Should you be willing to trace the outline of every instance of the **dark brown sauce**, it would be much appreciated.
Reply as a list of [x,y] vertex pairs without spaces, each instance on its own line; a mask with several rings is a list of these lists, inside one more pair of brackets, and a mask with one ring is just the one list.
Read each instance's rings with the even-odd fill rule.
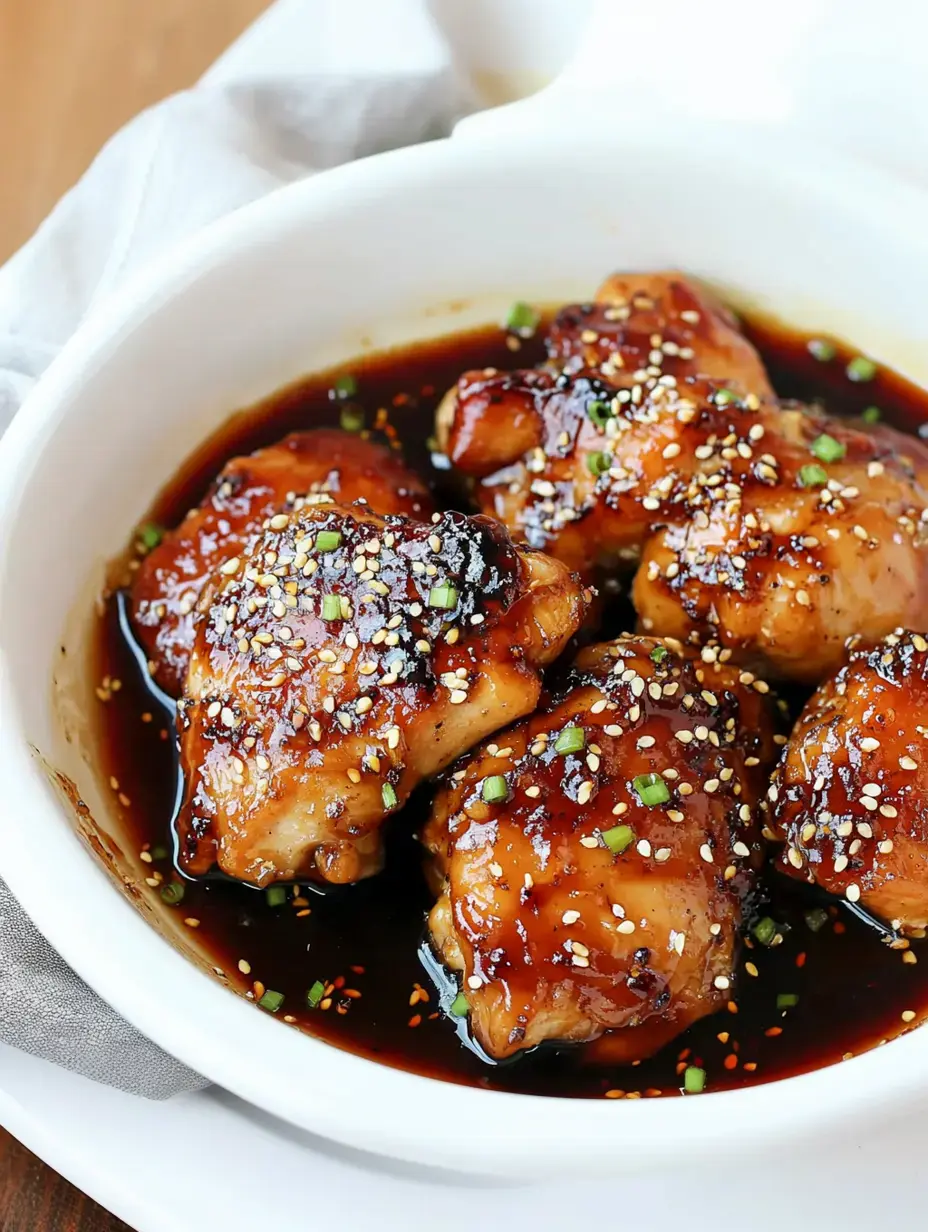
[[[928,1012],[928,961],[913,964],[885,945],[878,931],[846,909],[828,905],[828,923],[813,933],[803,914],[821,902],[801,886],[769,872],[758,894],[753,918],[772,916],[782,928],[784,942],[771,948],[747,941],[730,1009],[701,1021],[653,1058],[634,1067],[598,1068],[585,1061],[583,1048],[547,1048],[505,1065],[490,1065],[466,1045],[466,1022],[446,1014],[454,993],[423,942],[425,915],[432,901],[422,874],[422,854],[414,836],[428,809],[429,791],[423,788],[391,826],[385,872],[358,886],[325,892],[287,890],[286,905],[270,907],[266,894],[219,878],[186,883],[183,901],[171,909],[198,923],[199,938],[231,984],[254,997],[253,980],[285,996],[277,1017],[346,1049],[422,1074],[510,1091],[588,1097],[619,1093],[670,1094],[679,1091],[684,1064],[704,1066],[711,1090],[769,1080],[832,1063],[902,1032],[904,1011]],[[101,710],[104,765],[129,803],[122,808],[133,841],[154,860],[140,865],[141,875],[174,879],[170,825],[176,789],[173,718],[147,686],[147,678],[121,628],[119,596],[113,594],[100,623],[99,673],[122,682]],[[465,507],[448,472],[436,467],[428,446],[435,407],[445,389],[467,368],[528,366],[541,359],[541,342],[533,339],[513,354],[501,329],[487,328],[359,360],[340,369],[355,374],[360,389],[352,404],[363,406],[369,426],[383,407],[408,460],[433,482],[440,504]],[[828,362],[812,357],[805,338],[756,319],[745,327],[765,358],[779,395],[821,401],[834,413],[853,414],[877,405],[885,421],[914,432],[928,422],[928,394],[886,370],[868,382],[853,383],[844,372],[853,353],[839,346]],[[237,415],[195,455],[156,500],[152,519],[171,526],[195,503],[226,459],[274,441],[291,430],[338,422],[344,404],[331,395],[332,372],[308,379]],[[337,985],[320,1008],[308,1009],[305,995],[317,980]],[[620,604],[607,613],[603,635],[614,636],[629,619]],[[799,997],[788,1010],[776,1008],[779,994]]]

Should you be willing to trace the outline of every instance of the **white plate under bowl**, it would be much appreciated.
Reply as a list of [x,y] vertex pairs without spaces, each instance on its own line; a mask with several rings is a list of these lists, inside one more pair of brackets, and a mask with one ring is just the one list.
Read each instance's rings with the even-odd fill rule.
[[[856,1114],[878,1124],[895,1105],[928,1103],[928,1033],[919,1031],[846,1064],[777,1083],[693,1098],[629,1102],[558,1100],[489,1092],[427,1080],[358,1058],[290,1030],[217,984],[178,952],[121,896],[75,835],[72,817],[49,780],[47,766],[71,776],[100,827],[113,829],[110,796],[94,773],[85,720],[94,703],[89,682],[71,667],[86,659],[88,589],[179,462],[229,411],[305,371],[377,346],[496,316],[505,300],[587,296],[608,269],[678,265],[715,280],[793,322],[846,335],[873,355],[926,380],[928,326],[928,210],[923,195],[817,150],[766,135],[671,125],[619,135],[603,115],[542,132],[496,135],[478,123],[449,141],[366,160],[280,191],[207,230],[103,307],[66,346],[0,444],[0,776],[6,797],[0,872],[51,943],[95,989],[150,1037],[230,1091],[293,1124],[350,1145],[417,1162],[512,1175],[631,1174],[672,1161],[737,1155],[834,1129]],[[48,685],[54,673],[60,690],[54,703]]]
[[296,1210],[304,1232],[322,1232],[336,1224],[356,1232],[433,1232],[437,1219],[452,1225],[477,1222],[482,1232],[509,1232],[515,1226],[546,1232],[601,1224],[604,1210],[640,1232],[782,1232],[787,1225],[821,1232],[869,1232],[879,1226],[907,1228],[928,1197],[928,1184],[921,1163],[923,1137],[920,1120],[900,1121],[878,1136],[865,1121],[849,1122],[837,1136],[804,1155],[770,1138],[761,1124],[756,1131],[758,1153],[751,1163],[734,1165],[723,1154],[712,1160],[669,1159],[664,1183],[623,1184],[618,1208],[615,1180],[574,1183],[516,1182],[416,1168],[338,1147],[291,1127],[216,1088],[158,1103],[116,1091],[0,1045],[0,1123],[89,1195],[141,1232],[250,1232],[280,1221]]

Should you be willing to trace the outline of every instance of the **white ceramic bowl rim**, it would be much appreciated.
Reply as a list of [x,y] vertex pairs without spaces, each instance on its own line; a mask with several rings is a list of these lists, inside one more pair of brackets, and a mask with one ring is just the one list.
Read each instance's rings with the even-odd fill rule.
[[[920,1096],[928,1082],[928,1035],[917,1032],[847,1063],[775,1083],[687,1099],[625,1102],[572,1100],[514,1095],[440,1083],[356,1057],[282,1026],[203,975],[170,948],[116,892],[61,818],[61,809],[17,727],[17,708],[4,657],[0,662],[0,769],[8,810],[0,845],[0,869],[14,893],[52,944],[101,996],[157,1043],[223,1087],[297,1125],[351,1145],[419,1161],[517,1171],[600,1168],[615,1160],[616,1170],[754,1144],[759,1133],[771,1140]],[[458,153],[452,141],[370,158],[276,192],[200,233],[115,296],[82,326],[48,371],[0,444],[0,577],[19,499],[40,451],[65,414],[72,394],[154,310],[240,247],[270,241],[284,218],[336,208],[342,196],[400,189],[411,173],[435,172]],[[742,158],[781,157],[786,174],[835,195],[852,193],[855,209],[878,211],[887,226],[914,237],[924,233],[925,201],[920,193],[816,149],[757,139]],[[285,1072],[312,1074],[314,1099],[307,1101],[303,1082],[280,1083]],[[470,149],[477,174],[482,152]],[[226,1034],[236,1040],[235,1050],[222,1044]],[[602,139],[596,140],[596,158],[603,157]]]

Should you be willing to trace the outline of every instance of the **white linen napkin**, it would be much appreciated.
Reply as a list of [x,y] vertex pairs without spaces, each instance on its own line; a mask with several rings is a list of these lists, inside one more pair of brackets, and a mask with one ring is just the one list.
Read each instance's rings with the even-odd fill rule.
[[[421,0],[280,0],[193,88],[138,116],[107,144],[83,179],[66,195],[32,239],[0,271],[0,432],[6,427],[32,386],[88,312],[134,270],[204,224],[291,180],[367,154],[448,134],[455,120],[473,107],[469,86],[457,74],[449,48]],[[205,1080],[157,1048],[86,987],[42,938],[0,880],[0,1040],[88,1076],[141,1095],[159,1099],[205,1085]]]

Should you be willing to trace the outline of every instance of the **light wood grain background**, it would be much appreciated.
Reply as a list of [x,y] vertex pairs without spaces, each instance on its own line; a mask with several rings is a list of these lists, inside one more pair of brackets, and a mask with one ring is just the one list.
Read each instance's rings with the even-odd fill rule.
[[[106,139],[139,110],[192,83],[217,56],[268,4],[271,0],[0,0],[0,263],[29,236],[62,193],[81,175]],[[0,1231],[15,1232],[113,1232],[125,1226],[109,1217],[0,1131]]]
[[0,262],[28,237],[61,194],[80,176],[105,140],[140,109],[193,82],[216,57],[268,4],[270,0],[0,0]]

